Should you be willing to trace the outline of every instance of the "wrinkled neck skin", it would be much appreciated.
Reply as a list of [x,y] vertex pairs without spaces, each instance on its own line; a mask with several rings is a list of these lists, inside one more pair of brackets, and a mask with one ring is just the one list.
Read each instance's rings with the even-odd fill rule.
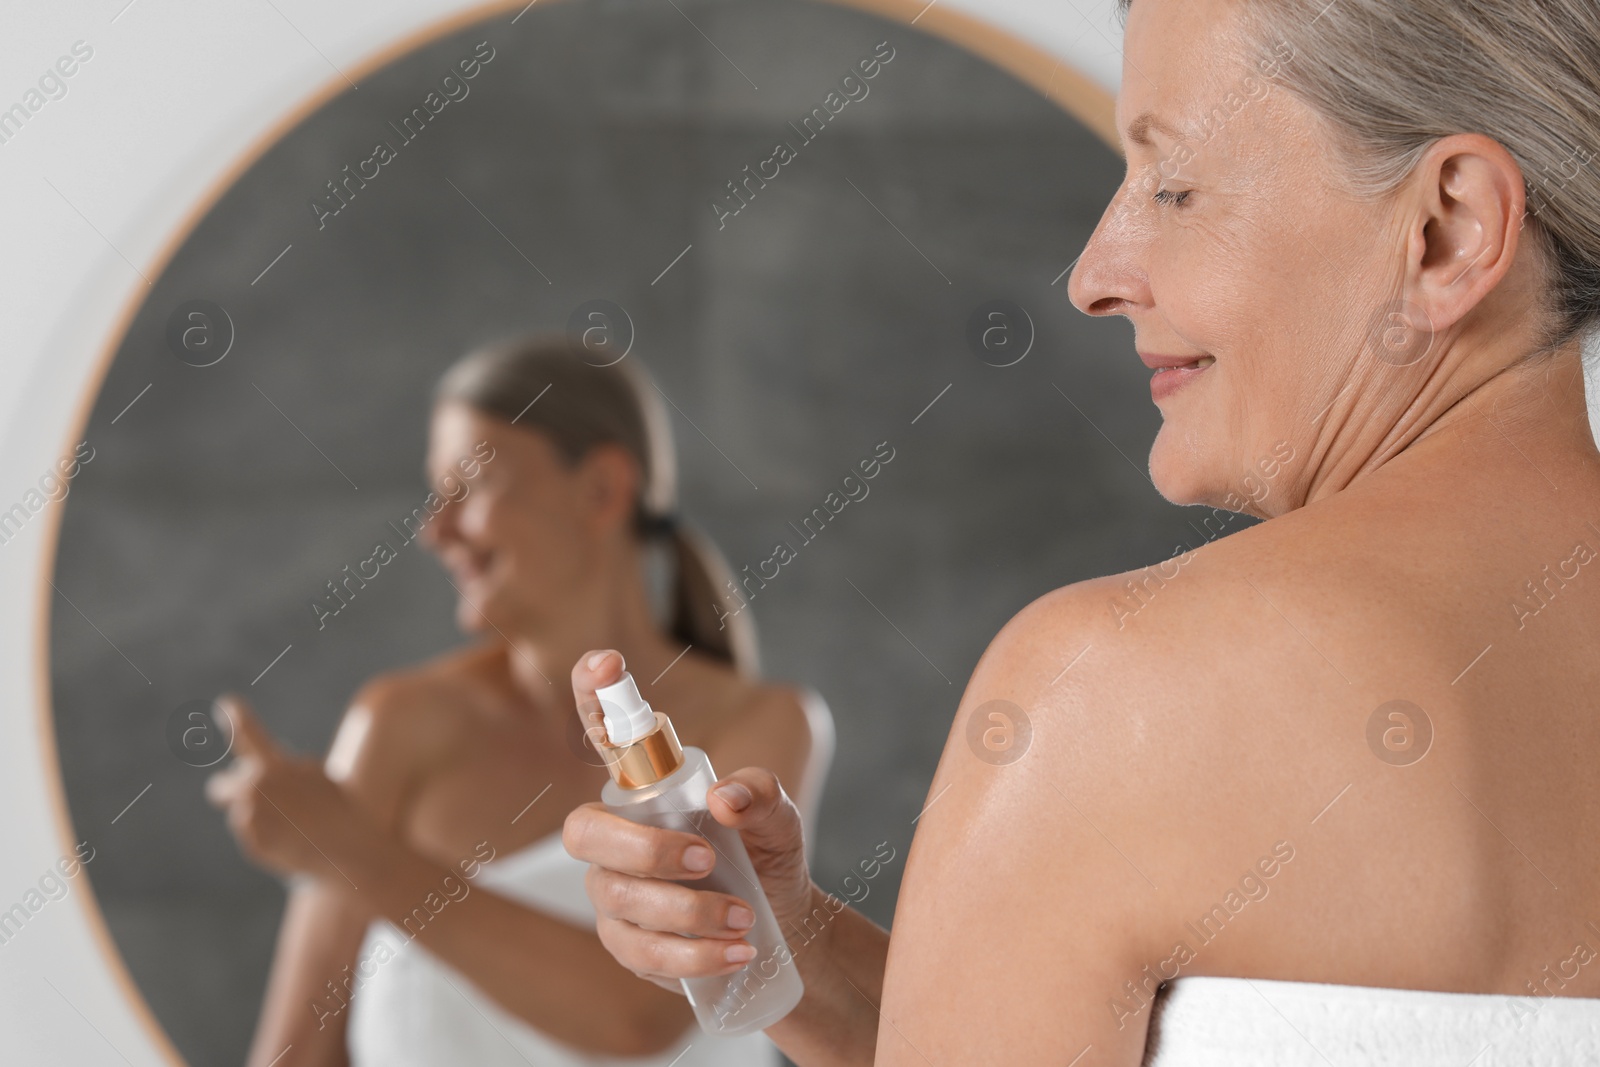
[[1240,510],[1267,519],[1326,499],[1355,486],[1379,487],[1385,474],[1430,472],[1440,478],[1460,479],[1476,472],[1466,467],[1475,451],[1486,443],[1532,456],[1561,456],[1580,466],[1594,463],[1597,456],[1586,403],[1581,338],[1549,353],[1535,354],[1531,331],[1485,342],[1458,329],[1434,337],[1432,350],[1412,366],[1400,367],[1365,359],[1349,370],[1323,411],[1306,412],[1304,440],[1312,443],[1292,484]]

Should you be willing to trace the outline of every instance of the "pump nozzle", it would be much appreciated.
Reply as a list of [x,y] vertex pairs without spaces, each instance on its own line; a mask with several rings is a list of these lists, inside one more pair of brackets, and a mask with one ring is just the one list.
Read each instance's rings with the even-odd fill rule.
[[618,683],[596,689],[596,696],[601,703],[608,742],[596,746],[607,761],[607,768],[614,781],[626,789],[640,788],[657,782],[678,770],[684,763],[684,754],[668,716],[654,711],[642,698],[631,674],[625,672]]
[[601,702],[607,736],[610,743],[616,746],[630,745],[656,730],[656,719],[651,707],[641,696],[631,673],[625,672],[618,683],[597,689],[596,696]]

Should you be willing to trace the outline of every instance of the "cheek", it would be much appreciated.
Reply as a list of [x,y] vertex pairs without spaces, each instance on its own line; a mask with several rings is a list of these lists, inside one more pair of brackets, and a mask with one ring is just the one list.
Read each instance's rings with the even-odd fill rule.
[[1229,430],[1236,435],[1243,427],[1237,420],[1254,420],[1269,412],[1293,410],[1293,398],[1305,394],[1302,376],[1317,361],[1306,359],[1305,339],[1319,335],[1318,316],[1327,314],[1325,299],[1309,299],[1318,286],[1309,283],[1328,268],[1323,258],[1261,203],[1245,202],[1178,229],[1166,237],[1162,280],[1168,296],[1156,296],[1171,327],[1192,350],[1215,354],[1221,374],[1207,386],[1228,408]]
[[1178,505],[1218,502],[1236,486],[1253,439],[1274,429],[1259,423],[1275,418],[1271,413],[1292,410],[1296,384],[1290,380],[1300,362],[1293,351],[1294,315],[1302,313],[1303,298],[1287,291],[1294,281],[1276,266],[1288,252],[1269,220],[1253,217],[1244,204],[1225,211],[1216,205],[1181,222],[1170,220],[1151,251],[1151,289],[1168,341],[1186,351],[1212,353],[1218,361],[1206,380],[1195,383],[1196,399],[1176,400],[1150,455],[1151,475],[1161,493]]
[[1207,218],[1193,216],[1180,223],[1172,213],[1149,249],[1148,268],[1151,294],[1163,328],[1156,352],[1193,351],[1221,355],[1229,348],[1234,336],[1249,323],[1254,285],[1244,266],[1252,261],[1237,234]]
[[522,569],[540,566],[543,561],[570,561],[581,548],[579,532],[564,510],[534,501],[485,497],[478,499],[470,497],[462,503],[457,524],[463,539],[483,549],[497,552]]

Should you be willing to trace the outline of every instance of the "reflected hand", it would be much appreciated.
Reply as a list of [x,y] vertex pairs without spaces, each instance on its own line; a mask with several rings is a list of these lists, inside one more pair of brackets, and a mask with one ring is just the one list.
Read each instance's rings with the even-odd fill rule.
[[[743,945],[750,916],[748,903],[728,894],[693,889],[677,883],[702,878],[716,858],[703,836],[640,825],[614,814],[597,802],[578,806],[565,820],[562,843],[574,858],[591,864],[585,886],[597,913],[597,932],[604,945],[623,966],[663,987],[681,992],[681,978],[731,973],[744,966],[748,958],[730,962],[724,953],[733,945]],[[762,768],[745,768],[719,779],[707,796],[707,806],[718,823],[738,829],[782,931],[796,928],[821,907],[821,916],[831,915],[807,870],[800,813],[773,773]],[[608,650],[593,670],[586,663],[599,652],[586,653],[573,669],[572,680],[577,706],[587,728],[599,713],[595,689],[619,681],[625,667],[620,653]],[[744,926],[731,925],[737,907],[746,913]],[[706,863],[691,866],[698,851]]]
[[331,857],[359,826],[361,816],[341,789],[329,779],[318,761],[285,753],[242,699],[228,694],[217,700],[217,713],[227,717],[232,729],[234,759],[228,768],[212,775],[205,784],[208,801],[226,812],[229,828],[246,854],[257,864],[284,874],[304,873],[340,879]]

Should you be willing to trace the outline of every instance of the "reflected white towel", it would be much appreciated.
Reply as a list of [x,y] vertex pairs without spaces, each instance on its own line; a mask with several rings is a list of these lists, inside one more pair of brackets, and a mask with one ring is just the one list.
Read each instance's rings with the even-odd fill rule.
[[1145,1067],[1326,1067],[1330,1064],[1369,1067],[1589,1067],[1600,1064],[1600,999],[1447,993],[1235,978],[1190,977],[1175,980],[1157,997]]
[[[729,1038],[711,1037],[692,1025],[675,1047],[657,1056],[627,1059],[587,1054],[558,1043],[500,1007],[469,980],[385,920],[370,926],[359,960],[374,960],[380,941],[388,946],[381,965],[369,966],[352,999],[347,1040],[353,1067],[667,1067],[774,1067],[779,1061],[775,1046],[761,1033]],[[587,867],[566,854],[559,831],[484,865],[474,880],[475,889],[486,889],[536,908],[566,922],[592,930],[596,917],[583,885]]]

